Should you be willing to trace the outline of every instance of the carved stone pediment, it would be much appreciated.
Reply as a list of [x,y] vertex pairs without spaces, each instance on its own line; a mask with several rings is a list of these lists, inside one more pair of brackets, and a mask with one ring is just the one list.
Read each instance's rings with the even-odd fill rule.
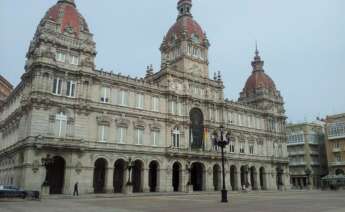
[[258,138],[257,141],[258,146],[259,145],[263,145],[264,141],[264,139],[262,138]]
[[158,123],[156,119],[154,122],[149,125],[151,131],[160,131],[161,129],[161,124],[160,126],[159,121]]
[[242,134],[241,133],[238,137],[239,142],[245,142],[246,139],[244,135]]
[[98,125],[102,125],[109,126],[111,122],[111,118],[109,116],[103,115],[102,116],[98,116],[97,119],[97,121]]
[[136,121],[133,121],[133,125],[135,129],[145,129],[146,125],[146,124],[142,118],[143,117],[139,117]]
[[249,142],[255,142],[255,140],[256,140],[254,136],[249,136],[248,139]]
[[120,118],[115,119],[115,123],[117,127],[126,128],[128,128],[130,123],[130,120],[127,119],[123,116]]

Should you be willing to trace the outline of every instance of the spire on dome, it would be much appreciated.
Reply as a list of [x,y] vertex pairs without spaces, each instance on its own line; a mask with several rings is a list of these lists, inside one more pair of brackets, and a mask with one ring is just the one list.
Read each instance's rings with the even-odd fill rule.
[[192,4],[192,0],[179,0],[178,3],[178,4],[177,8],[179,12],[178,19],[181,17],[186,16],[192,16],[191,12]]
[[264,62],[265,61],[262,61],[260,56],[259,53],[257,42],[256,43],[255,54],[254,61],[252,61],[253,72],[254,71],[265,71],[263,70]]
[[73,0],[58,0],[58,3],[67,3],[73,5],[75,8],[76,6],[75,1]]

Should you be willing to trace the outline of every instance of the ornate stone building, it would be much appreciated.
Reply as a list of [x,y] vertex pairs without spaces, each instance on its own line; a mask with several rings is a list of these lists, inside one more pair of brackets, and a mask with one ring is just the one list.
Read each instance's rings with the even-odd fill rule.
[[[226,186],[236,191],[244,185],[252,189],[284,189],[289,187],[287,144],[283,100],[274,83],[263,69],[263,63],[257,50],[252,66],[253,70],[237,102],[224,100],[224,85],[219,73],[210,80],[208,65],[208,51],[210,44],[203,30],[193,18],[191,12],[192,0],[178,0],[178,16],[176,22],[167,33],[161,45],[161,68],[156,73],[151,66],[147,68],[147,75],[143,78],[135,78],[95,69],[96,44],[86,22],[77,10],[74,0],[59,0],[46,14],[40,23],[28,50],[25,72],[20,83],[5,104],[0,116],[0,183],[6,183],[10,178],[14,184],[23,188],[39,190],[46,177],[52,194],[71,193],[75,182],[79,182],[80,193],[103,192],[124,192],[128,189],[127,180],[131,181],[134,192],[164,191],[187,191],[191,184],[195,191],[220,190],[220,151],[213,145],[209,135],[222,124],[232,133],[232,141],[226,150]],[[42,163],[42,158],[52,158],[46,168]]]

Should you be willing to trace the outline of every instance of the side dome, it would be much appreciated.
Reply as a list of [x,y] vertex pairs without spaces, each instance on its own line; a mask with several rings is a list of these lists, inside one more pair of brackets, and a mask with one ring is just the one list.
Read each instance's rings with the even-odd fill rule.
[[274,82],[265,72],[263,68],[264,64],[264,61],[262,61],[260,56],[259,55],[259,51],[256,49],[254,60],[252,63],[253,70],[252,73],[247,80],[244,88],[242,92],[241,93],[241,99],[244,98],[262,94],[268,94],[274,96],[276,96],[278,93],[276,86]]
[[276,90],[276,87],[274,82],[267,74],[262,71],[254,71],[248,79],[243,90],[248,96],[254,93],[258,90],[263,89],[273,92]]
[[85,20],[81,14],[78,11],[76,7],[74,0],[59,0],[54,6],[49,9],[42,21],[44,22],[49,21],[55,23],[59,25],[58,29],[60,33],[68,33],[73,34],[77,37],[79,37],[81,31],[89,33],[89,29],[87,24]]

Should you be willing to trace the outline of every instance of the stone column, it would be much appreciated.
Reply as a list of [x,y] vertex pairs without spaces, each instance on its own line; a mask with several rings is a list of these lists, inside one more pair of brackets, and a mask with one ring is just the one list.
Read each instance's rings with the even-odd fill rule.
[[265,173],[266,183],[266,189],[269,190],[273,190],[273,184],[272,180],[273,182],[272,173],[269,171]]
[[247,172],[245,176],[246,180],[245,179],[246,183],[246,187],[248,190],[252,190],[253,186],[251,181],[250,172],[248,168],[247,171]]
[[149,184],[149,170],[145,168],[141,171],[143,172],[142,175],[142,184],[143,192],[148,192],[150,191]]
[[256,184],[256,189],[258,190],[262,190],[261,185],[260,176],[260,172],[257,172],[255,176]]
[[165,170],[162,170],[163,173],[165,173],[160,175],[164,175],[164,178],[160,177],[162,178],[159,178],[164,180],[164,189],[165,187],[164,191],[169,192],[173,192],[174,188],[173,190],[172,177],[172,175],[173,173],[171,169],[173,169],[169,167]]
[[205,186],[204,191],[214,191],[213,178],[213,171],[210,167],[207,171],[205,171],[204,175],[205,179],[204,180],[206,185]]
[[236,178],[235,182],[237,186],[237,188],[240,192],[242,190],[241,177],[241,171],[236,171],[235,174],[235,178]]
[[[231,179],[230,170],[227,170],[226,173],[225,180],[226,188],[228,191],[232,191],[231,181],[230,177]],[[221,188],[222,190],[222,187]]]
[[106,180],[105,185],[105,192],[108,193],[113,193],[114,188],[113,187],[113,180],[114,168],[110,167],[112,168],[107,168],[106,173],[105,182]]

